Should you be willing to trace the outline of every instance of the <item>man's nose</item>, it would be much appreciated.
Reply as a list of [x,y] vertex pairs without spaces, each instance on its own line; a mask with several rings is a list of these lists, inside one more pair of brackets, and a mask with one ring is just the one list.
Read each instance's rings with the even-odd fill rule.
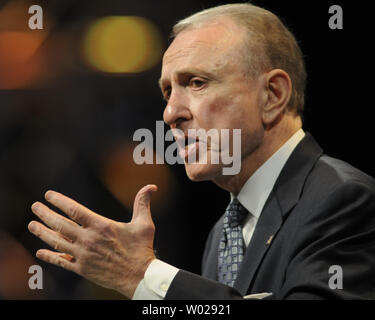
[[181,122],[190,120],[192,117],[192,115],[189,108],[189,104],[187,100],[181,94],[177,93],[173,93],[169,99],[166,107],[163,114],[163,118],[166,124],[172,127],[177,127]]

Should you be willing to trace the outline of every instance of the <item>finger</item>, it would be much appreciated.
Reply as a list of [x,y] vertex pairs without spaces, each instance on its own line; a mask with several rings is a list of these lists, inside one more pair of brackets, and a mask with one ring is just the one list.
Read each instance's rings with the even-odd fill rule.
[[67,270],[72,271],[77,273],[77,267],[75,261],[72,257],[72,256],[65,253],[56,252],[46,249],[41,249],[36,252],[36,257],[48,263],[50,263],[61,267]]
[[80,226],[74,222],[56,213],[52,210],[40,202],[35,202],[31,208],[33,213],[39,217],[43,222],[55,231],[67,237],[74,242],[77,238]]
[[60,256],[65,259],[72,262],[73,261],[76,259],[71,255],[66,253],[61,253]]
[[73,220],[85,227],[86,227],[93,223],[95,219],[99,217],[104,218],[99,215],[93,212],[89,209],[80,204],[74,200],[60,193],[53,191],[47,191],[45,195],[45,199],[52,204],[64,212]]
[[49,245],[57,251],[70,253],[74,255],[74,245],[66,239],[56,232],[48,228],[42,224],[36,221],[29,222],[28,228],[33,234]]
[[157,190],[157,186],[155,185],[148,185],[144,187],[137,193],[137,194],[135,198],[133,209],[133,213],[132,222],[140,218],[147,219],[151,219],[152,221],[150,205],[151,197],[152,192],[156,192]]

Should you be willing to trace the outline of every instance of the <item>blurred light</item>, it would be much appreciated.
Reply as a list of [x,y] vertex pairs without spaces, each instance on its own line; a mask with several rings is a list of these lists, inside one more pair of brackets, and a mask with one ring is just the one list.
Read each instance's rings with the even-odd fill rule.
[[29,267],[38,263],[26,250],[21,244],[8,234],[0,231],[0,299],[28,299],[35,298],[40,299],[44,297],[44,293],[43,290],[30,290],[28,283],[29,279],[32,275],[28,273]]
[[40,77],[42,72],[42,66],[45,58],[40,49],[43,43],[46,38],[52,22],[46,16],[46,12],[43,13],[43,30],[30,30],[28,27],[28,20],[30,16],[27,9],[34,3],[30,1],[16,0],[18,1],[10,1],[0,10],[0,89],[21,89],[27,87],[33,86]]
[[28,12],[29,7],[33,4],[31,1],[23,0],[13,0],[8,2],[1,8],[0,6],[0,31],[28,31],[28,20],[30,16]]
[[83,42],[83,53],[84,57],[91,66],[100,71],[111,73],[136,73],[144,71],[154,66],[160,59],[162,51],[162,38],[156,26],[146,19],[142,17],[130,16],[108,16],[95,21],[90,25],[85,35]]
[[13,32],[0,32],[0,89],[16,89],[28,87],[33,83],[40,74],[43,61],[42,55],[37,52],[45,38],[45,33],[41,32]]
[[0,65],[7,66],[5,65],[12,66],[24,63],[34,55],[41,44],[44,38],[44,34],[39,32],[34,33],[32,32],[2,32],[0,35],[0,54],[1,58]]
[[148,184],[156,184],[158,187],[158,191],[152,194],[151,209],[153,213],[160,212],[166,205],[170,204],[175,189],[173,176],[168,166],[164,164],[149,164],[139,165],[135,164],[133,157],[134,143],[124,142],[114,147],[106,153],[101,172],[101,177],[107,187],[126,207],[132,211],[134,199],[138,191],[144,186]]

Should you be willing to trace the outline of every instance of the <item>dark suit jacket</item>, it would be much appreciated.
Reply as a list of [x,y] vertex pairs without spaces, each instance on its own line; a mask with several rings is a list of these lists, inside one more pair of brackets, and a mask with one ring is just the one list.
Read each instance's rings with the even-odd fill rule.
[[[264,207],[246,253],[233,289],[217,282],[217,260],[218,246],[222,225],[222,216],[210,232],[204,252],[201,277],[183,270],[178,272],[167,292],[166,299],[241,299],[244,295],[263,292],[273,293],[272,299],[375,299],[375,180],[369,176],[342,161],[327,156],[308,132],[293,152],[282,170]],[[338,264],[342,269],[342,289],[331,289],[329,285],[330,277],[332,282],[338,284],[334,279],[340,275],[336,271],[329,273],[330,267]],[[268,241],[272,235],[272,242]]]

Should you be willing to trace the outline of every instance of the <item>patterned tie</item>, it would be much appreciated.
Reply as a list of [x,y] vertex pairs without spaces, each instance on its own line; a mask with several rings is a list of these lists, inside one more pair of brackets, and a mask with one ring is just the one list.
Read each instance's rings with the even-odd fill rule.
[[218,281],[232,287],[236,279],[240,264],[242,261],[244,253],[244,243],[242,233],[242,226],[241,224],[243,220],[249,212],[241,204],[235,197],[227,208],[224,215],[222,236],[219,244],[218,267]]

